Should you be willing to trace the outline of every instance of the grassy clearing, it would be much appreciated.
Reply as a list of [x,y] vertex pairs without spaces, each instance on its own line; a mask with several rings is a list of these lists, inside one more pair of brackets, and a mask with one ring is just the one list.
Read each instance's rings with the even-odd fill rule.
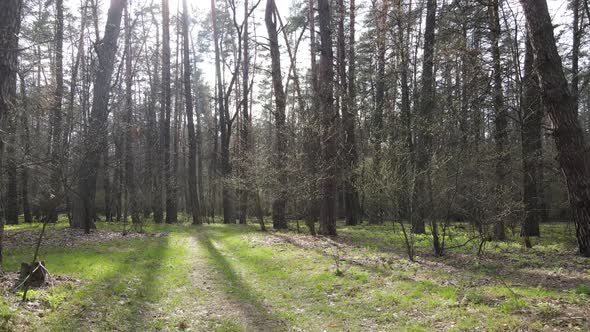
[[[482,259],[474,255],[476,248],[471,244],[449,251],[442,259],[431,256],[429,236],[416,237],[418,261],[414,263],[405,259],[402,234],[391,226],[374,226],[340,227],[338,239],[316,238],[294,232],[261,234],[256,226],[224,225],[215,224],[198,227],[175,225],[150,225],[145,229],[151,235],[127,238],[108,237],[102,242],[79,241],[69,247],[49,240],[41,255],[54,275],[66,275],[81,281],[33,291],[28,305],[18,305],[18,294],[6,292],[0,302],[0,330],[44,330],[150,331],[159,330],[239,331],[328,330],[340,331],[393,330],[421,331],[436,330],[590,330],[590,261],[575,255],[575,242],[566,225],[542,225],[543,238],[537,239],[533,250],[524,250],[517,239],[488,245]],[[20,262],[30,260],[32,248],[17,245],[7,248],[5,269],[16,272]],[[464,243],[469,237],[464,228],[452,228],[449,246]],[[8,235],[27,232],[38,225],[8,226]],[[59,237],[65,230],[65,222],[50,227],[48,238]],[[98,233],[119,230],[122,226],[101,223]],[[164,232],[167,236],[152,236]]]

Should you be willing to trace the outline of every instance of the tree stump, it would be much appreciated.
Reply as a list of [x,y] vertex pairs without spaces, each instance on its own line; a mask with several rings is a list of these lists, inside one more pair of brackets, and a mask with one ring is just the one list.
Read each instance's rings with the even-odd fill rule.
[[43,260],[42,262],[36,262],[32,264],[25,263],[21,263],[21,267],[20,271],[19,282],[28,287],[40,287],[44,285],[47,281],[48,274],[44,264]]

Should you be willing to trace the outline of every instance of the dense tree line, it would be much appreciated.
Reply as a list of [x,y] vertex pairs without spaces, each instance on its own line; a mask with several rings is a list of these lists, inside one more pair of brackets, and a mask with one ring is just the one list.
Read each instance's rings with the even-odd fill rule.
[[413,234],[430,233],[435,254],[443,255],[450,225],[458,221],[469,224],[479,241],[502,240],[517,232],[530,247],[530,237],[540,236],[539,223],[553,220],[574,221],[580,254],[590,257],[590,159],[586,140],[590,130],[589,7],[587,0],[571,0],[555,28],[546,1],[386,0],[295,0],[289,13],[281,13],[275,0],[212,0],[207,13],[197,13],[187,0],[171,11],[169,0],[154,2],[111,0],[106,14],[98,1],[3,0],[0,5],[0,169],[2,176],[2,225],[36,221],[56,222],[60,214],[67,216],[71,226],[90,232],[97,220],[118,221],[139,227],[146,221],[175,223],[190,215],[193,224],[212,222],[220,215],[224,223],[246,223],[255,218],[264,231],[266,215],[271,217],[273,229],[288,229],[290,220],[304,220],[310,233],[336,236],[336,219],[344,219],[346,224],[400,222],[411,259]]

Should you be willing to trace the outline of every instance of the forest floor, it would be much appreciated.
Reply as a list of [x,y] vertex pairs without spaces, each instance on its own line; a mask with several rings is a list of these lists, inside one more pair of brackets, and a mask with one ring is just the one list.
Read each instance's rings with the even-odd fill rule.
[[[67,229],[67,222],[48,226],[47,238],[40,254],[52,275],[52,285],[29,291],[28,302],[20,303],[21,293],[12,290],[20,263],[30,261],[40,225],[7,226],[5,256],[5,274],[0,279],[0,330],[19,331],[149,331],[174,330],[211,331],[335,331],[526,330],[537,331],[590,330],[590,259],[576,256],[573,225],[543,224],[541,238],[533,240],[534,249],[524,249],[516,236],[505,242],[488,243],[481,258],[476,255],[478,243],[471,242],[447,252],[442,258],[431,255],[429,235],[416,236],[417,262],[411,262],[406,258],[402,235],[398,225],[339,227],[339,237],[333,239],[311,236],[295,231],[261,233],[256,226],[210,224],[202,226],[174,225],[146,225],[144,234],[133,233],[122,235],[120,224],[99,223],[98,230],[89,235]],[[460,225],[449,230],[448,247],[464,244],[470,237],[468,228]]]

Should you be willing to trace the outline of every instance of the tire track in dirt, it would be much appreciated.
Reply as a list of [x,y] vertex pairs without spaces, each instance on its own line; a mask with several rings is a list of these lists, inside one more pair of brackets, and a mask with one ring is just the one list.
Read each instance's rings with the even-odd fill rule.
[[191,253],[191,270],[189,276],[193,287],[197,288],[204,294],[205,300],[192,307],[190,311],[192,315],[191,322],[199,324],[195,328],[201,331],[209,331],[213,328],[220,327],[248,331],[287,331],[288,327],[285,322],[273,316],[271,308],[261,302],[251,293],[247,284],[241,279],[215,245],[207,235],[205,230],[201,229],[199,234],[195,234],[189,237],[187,243],[187,248]]

